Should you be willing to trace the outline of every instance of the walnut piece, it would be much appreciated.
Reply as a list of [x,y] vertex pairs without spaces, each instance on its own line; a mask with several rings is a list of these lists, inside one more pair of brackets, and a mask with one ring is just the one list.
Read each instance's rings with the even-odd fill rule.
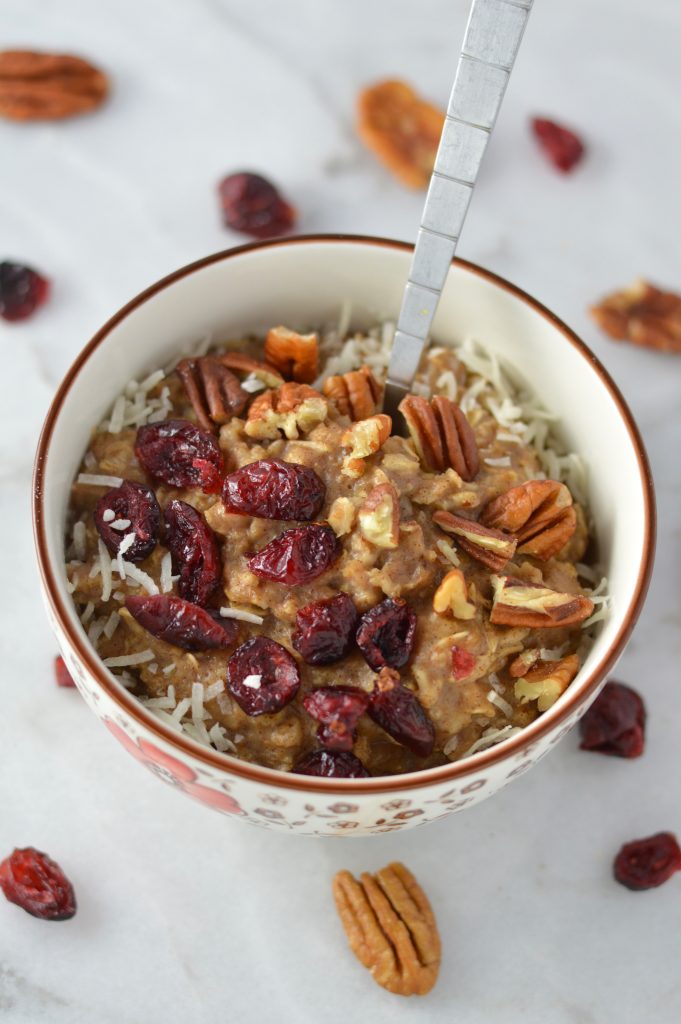
[[76,56],[13,50],[0,52],[0,116],[17,121],[40,120],[57,120],[94,110],[103,103],[109,93],[109,84],[106,75],[87,61]]
[[479,471],[479,455],[474,433],[464,414],[457,404],[442,396],[435,396],[429,401],[422,396],[408,395],[400,404],[399,409],[404,417],[411,437],[424,469],[441,473],[450,466],[465,481],[472,481]]
[[433,609],[437,614],[442,615],[452,614],[456,619],[471,620],[475,615],[475,605],[468,600],[468,591],[464,574],[458,569],[454,569],[445,575],[433,597]]
[[391,483],[382,483],[373,488],[367,496],[359,510],[358,515],[360,530],[365,539],[379,548],[388,549],[398,548],[400,515],[399,498],[396,490]]
[[340,375],[328,377],[323,384],[323,393],[336,407],[341,414],[349,416],[355,422],[369,417],[376,413],[379,407],[382,389],[370,370],[368,366],[361,366],[359,370],[350,372]]
[[372,875],[364,872],[358,881],[349,871],[339,871],[333,879],[333,893],[337,909],[352,951],[364,966],[369,969],[375,981],[389,991],[403,996],[424,995],[432,989],[438,977],[441,955],[441,943],[434,914],[425,893],[409,870],[401,863],[395,861]]
[[564,692],[579,670],[579,657],[574,653],[557,661],[540,662],[523,676],[517,679],[514,685],[515,696],[522,703],[536,700],[538,711],[544,712],[555,703],[559,696]]
[[280,431],[290,440],[296,440],[301,433],[306,434],[326,418],[328,410],[327,400],[318,392],[304,384],[286,382],[279,389],[267,391],[256,397],[249,408],[245,431],[248,436],[257,439],[273,439],[279,437]]
[[577,519],[570,492],[564,484],[553,480],[532,480],[513,488],[489,502],[483,510],[480,521],[487,526],[505,531],[515,536],[518,543],[518,553],[530,555],[545,561],[551,558],[564,548],[575,532]]
[[516,547],[516,539],[501,531],[484,526],[479,523],[445,511],[439,511],[433,514],[433,522],[446,532],[455,536],[458,545],[469,555],[489,568],[498,571],[513,557]]
[[341,438],[342,447],[351,449],[348,455],[344,458],[341,471],[346,475],[355,478],[362,476],[366,470],[365,459],[376,453],[382,446],[390,435],[392,424],[391,418],[384,414],[378,414],[367,419],[359,421],[346,430]]
[[267,335],[264,349],[266,360],[270,363],[287,378],[300,383],[311,383],[319,374],[319,352],[318,337],[316,333],[302,335],[283,326],[270,328]]
[[227,422],[234,416],[239,416],[243,411],[249,399],[248,393],[241,388],[238,378],[217,359],[210,356],[193,359],[182,359],[176,369],[195,412],[199,424],[206,430],[214,430],[214,424],[222,424]]
[[354,504],[349,498],[339,497],[332,504],[330,508],[327,521],[338,538],[348,534],[353,528],[356,518],[356,509]]
[[433,168],[445,117],[442,111],[422,99],[404,82],[391,80],[378,83],[362,91],[358,99],[358,132],[363,142],[388,169],[404,184],[412,188],[426,188]]
[[627,340],[641,346],[670,352],[681,352],[681,295],[671,292],[666,292],[643,280],[639,280],[626,289],[611,294],[590,309],[590,313],[600,328],[611,337],[618,340]]
[[493,603],[489,621],[496,625],[533,628],[547,628],[571,626],[582,622],[592,614],[595,605],[591,600],[581,595],[557,592],[543,586],[510,576],[494,575],[491,578],[494,590]]

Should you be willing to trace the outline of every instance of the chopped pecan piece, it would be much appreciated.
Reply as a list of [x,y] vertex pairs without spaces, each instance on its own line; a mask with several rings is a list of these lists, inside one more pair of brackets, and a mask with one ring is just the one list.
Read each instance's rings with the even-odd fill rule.
[[666,292],[643,280],[639,280],[626,289],[609,295],[590,309],[590,313],[600,328],[611,337],[618,340],[627,340],[642,346],[670,352],[681,352],[681,295],[671,292]]
[[317,333],[302,335],[283,326],[277,326],[269,330],[265,342],[265,358],[287,378],[300,383],[311,383],[319,374],[319,351]]
[[253,375],[269,387],[278,388],[284,383],[284,379],[276,368],[267,363],[253,358],[241,352],[233,351],[227,351],[215,357],[222,365],[233,371],[247,375]]
[[341,443],[344,448],[351,448],[350,453],[343,459],[342,472],[347,475],[356,478],[362,476],[366,470],[365,459],[376,453],[382,446],[390,435],[392,424],[391,418],[384,414],[378,414],[369,418],[355,423],[345,431],[341,438]]
[[517,655],[509,665],[509,673],[512,678],[518,678],[526,675],[540,660],[541,653],[539,648],[528,648]]
[[510,576],[493,575],[491,579],[494,587],[494,594],[490,620],[492,624],[531,628],[549,628],[575,625],[587,619],[593,613],[594,605],[591,600],[581,595],[557,592],[543,586]]
[[514,685],[515,696],[522,703],[536,700],[538,711],[543,712],[553,705],[565,690],[576,675],[579,669],[579,657],[574,653],[557,661],[540,662],[523,676],[517,679]]
[[516,549],[516,539],[501,531],[484,526],[479,523],[445,511],[439,511],[433,514],[433,522],[446,532],[455,536],[458,545],[469,555],[489,568],[498,571],[513,557]]
[[392,992],[403,996],[424,995],[432,989],[437,979],[441,956],[441,945],[435,917],[427,897],[410,871],[402,863],[394,862],[373,875],[363,872],[358,882],[349,871],[339,871],[333,879],[333,892],[337,909],[352,951],[378,984]]
[[514,535],[518,543],[518,552],[544,560],[550,559],[564,547],[575,532],[577,519],[570,492],[565,485],[553,480],[532,480],[513,488],[488,503],[481,515],[481,522],[490,527],[503,530]]
[[412,188],[426,188],[433,168],[445,117],[442,111],[422,99],[403,81],[383,81],[362,91],[358,99],[358,132],[363,142],[390,171],[404,184]]
[[283,384],[279,389],[267,391],[256,397],[249,408],[245,431],[248,436],[258,439],[274,439],[282,432],[289,440],[298,438],[300,433],[307,433],[326,418],[328,410],[327,401],[320,393],[304,384],[289,382]]
[[453,569],[444,576],[433,597],[433,610],[440,615],[446,615],[450,613],[456,618],[466,620],[472,619],[475,614],[475,605],[469,601],[466,581],[463,573],[458,569]]
[[323,393],[336,407],[341,414],[349,416],[353,421],[358,421],[369,417],[376,413],[379,406],[382,388],[367,366],[363,366],[358,370],[327,378],[323,385]]
[[442,396],[435,396],[430,401],[420,396],[408,395],[399,406],[420,459],[426,470],[442,472],[450,466],[465,481],[473,480],[479,469],[479,456],[474,433],[464,414],[457,404]]
[[386,549],[394,549],[398,547],[400,518],[399,497],[393,485],[389,483],[384,483],[376,486],[370,491],[359,510],[358,515],[360,531],[368,541],[378,547]]
[[339,497],[332,504],[329,510],[328,521],[336,536],[340,537],[348,534],[354,525],[356,518],[356,509],[354,504],[349,498]]
[[209,356],[193,359],[182,359],[176,368],[200,425],[207,430],[214,430],[214,424],[222,424],[241,414],[246,406],[250,395],[241,388],[238,378],[217,359]]
[[100,106],[107,97],[109,85],[106,75],[87,61],[75,56],[26,51],[0,51],[0,116],[17,121],[40,120],[56,120],[87,112]]

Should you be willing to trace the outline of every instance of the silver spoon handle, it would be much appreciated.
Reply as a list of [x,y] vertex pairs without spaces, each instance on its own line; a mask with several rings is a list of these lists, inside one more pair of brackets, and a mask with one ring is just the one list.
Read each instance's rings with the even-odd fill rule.
[[397,325],[387,377],[384,408],[393,415],[402,398],[410,390],[426,345],[432,322],[463,225],[474,186],[491,131],[494,125],[523,34],[533,0],[473,0],[452,90]]

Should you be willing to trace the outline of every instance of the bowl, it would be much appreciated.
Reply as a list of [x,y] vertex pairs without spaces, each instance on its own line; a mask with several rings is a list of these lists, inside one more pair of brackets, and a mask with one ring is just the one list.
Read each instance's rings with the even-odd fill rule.
[[405,243],[368,237],[310,236],[247,245],[216,254],[182,268],[147,289],[114,315],[83,349],[57,391],[39,440],[34,477],[34,526],[37,557],[48,616],[69,669],[85,701],[130,754],[165,781],[212,808],[251,823],[305,835],[363,835],[413,827],[476,804],[528,770],[568,732],[592,702],[622,652],[642,606],[652,566],[655,528],[653,488],[643,444],[629,409],[603,366],[566,325],[529,295],[489,271],[458,259],[453,263],[431,333],[443,345],[474,336],[519,370],[546,406],[560,417],[560,433],[570,449],[586,456],[590,472],[589,501],[596,527],[599,556],[608,577],[613,606],[576,678],[559,700],[524,730],[495,746],[452,764],[405,775],[352,780],[312,778],[255,766],[205,747],[166,726],[143,707],[103,665],[83,630],[66,585],[63,542],[70,485],[82,459],[91,427],[99,421],[128,380],[166,364],[210,331],[217,338],[262,330],[277,322],[301,329],[334,320],[344,300],[352,302],[352,327],[361,328],[397,314],[412,252]]

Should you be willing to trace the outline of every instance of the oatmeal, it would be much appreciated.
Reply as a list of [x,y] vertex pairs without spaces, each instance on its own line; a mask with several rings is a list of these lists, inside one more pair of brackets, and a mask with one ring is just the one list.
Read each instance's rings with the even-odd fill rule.
[[274,327],[266,337],[216,345],[129,385],[93,436],[73,488],[67,557],[68,583],[85,629],[107,667],[160,719],[198,741],[251,762],[286,771],[352,777],[408,772],[460,759],[512,735],[549,708],[569,686],[590,643],[590,626],[604,616],[607,604],[593,569],[584,563],[589,543],[582,468],[576,456],[561,453],[550,431],[550,419],[491,357],[469,342],[457,349],[431,347],[412,394],[401,405],[409,436],[399,436],[380,407],[390,327],[344,339]]

